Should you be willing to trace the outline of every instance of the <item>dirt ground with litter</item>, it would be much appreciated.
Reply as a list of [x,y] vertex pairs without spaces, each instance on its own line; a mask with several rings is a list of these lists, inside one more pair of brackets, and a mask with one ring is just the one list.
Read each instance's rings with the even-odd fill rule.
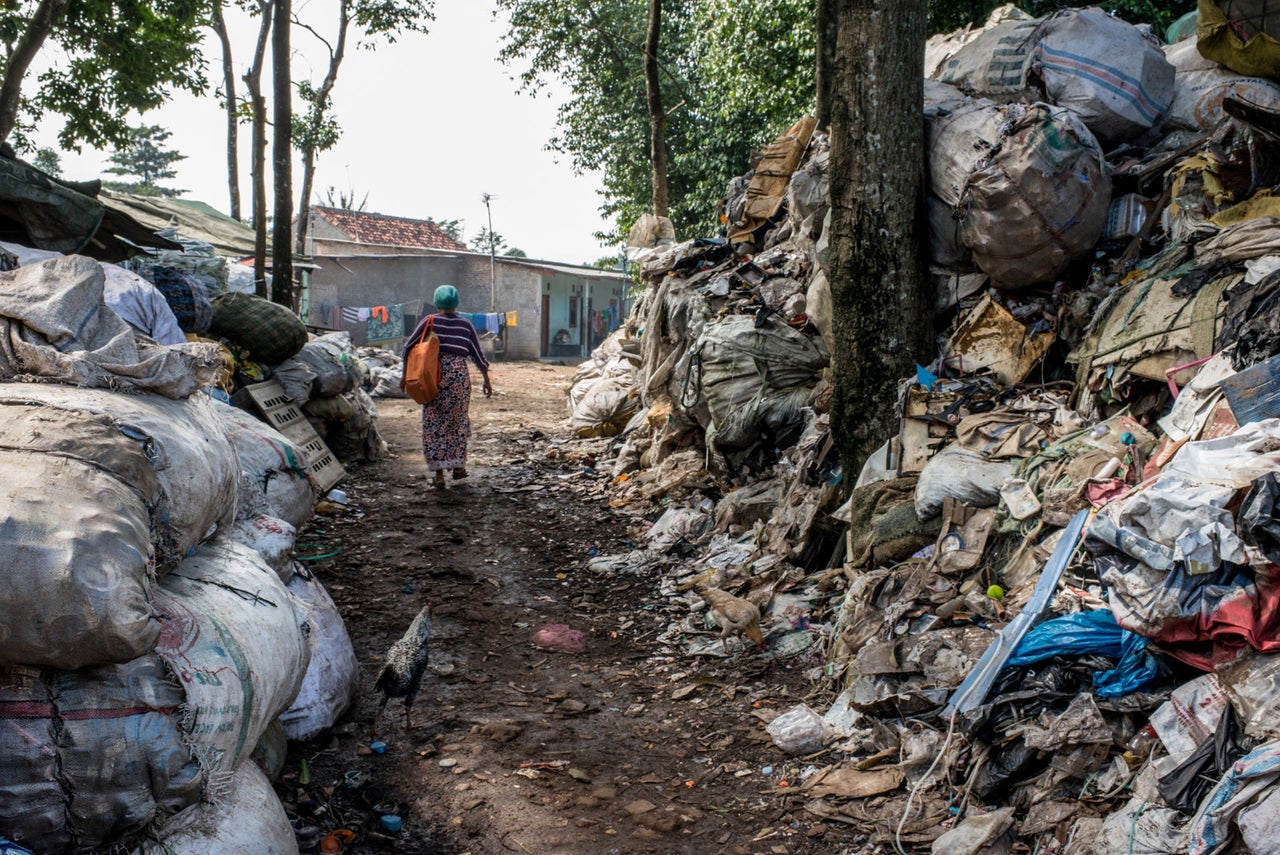
[[[646,522],[635,508],[611,508],[592,454],[606,443],[573,441],[565,419],[569,366],[500,362],[493,371],[495,397],[485,400],[475,389],[470,478],[434,491],[420,452],[420,409],[408,400],[378,400],[383,433],[394,457],[352,468],[343,484],[349,506],[306,525],[297,552],[304,559],[342,552],[306,562],[327,585],[346,621],[363,670],[361,697],[340,725],[310,744],[292,746],[278,789],[298,829],[303,851],[317,851],[317,837],[340,827],[357,833],[345,852],[458,853],[855,853],[866,838],[848,827],[814,825],[800,810],[806,798],[786,778],[822,758],[786,758],[768,739],[763,720],[804,698],[812,686],[803,674],[814,662],[764,662],[746,651],[727,659],[687,659],[656,640],[669,623],[682,617],[657,596],[655,578],[596,578],[585,569],[589,555],[624,551]],[[434,604],[430,667],[406,731],[402,704],[393,700],[377,724],[386,753],[369,753],[370,733],[380,697],[371,686],[384,654],[426,602]],[[577,655],[540,650],[530,642],[534,631],[551,622],[587,632],[586,652]],[[380,815],[398,813],[404,828],[396,836],[378,833]]]

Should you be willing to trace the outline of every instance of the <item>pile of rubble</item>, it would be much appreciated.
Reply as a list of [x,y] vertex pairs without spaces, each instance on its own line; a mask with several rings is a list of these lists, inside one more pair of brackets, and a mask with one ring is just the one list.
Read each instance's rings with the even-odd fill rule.
[[6,344],[0,357],[0,449],[7,475],[0,496],[0,545],[7,557],[8,593],[0,607],[0,737],[6,773],[0,787],[0,848],[7,852],[298,852],[293,829],[268,780],[283,768],[286,738],[309,739],[332,724],[355,697],[359,666],[337,609],[319,581],[292,557],[297,527],[311,516],[318,495],[308,450],[249,413],[222,402],[215,385],[228,369],[225,346],[205,341],[161,345],[131,327],[107,300],[113,276],[135,294],[149,293],[135,274],[78,255],[37,260],[21,247],[25,260],[16,270],[0,273],[0,319]]
[[1206,5],[1225,18],[1242,4],[1201,3],[1200,36],[1169,45],[1096,9],[1068,10],[1037,20],[1007,6],[984,28],[936,38],[929,47],[926,90],[932,259],[937,291],[937,357],[899,385],[899,430],[856,471],[842,471],[833,454],[829,416],[831,293],[825,271],[827,140],[803,120],[770,147],[753,173],[730,184],[723,237],[673,243],[653,221],[636,226],[636,260],[646,287],[627,323],[577,374],[570,407],[579,436],[615,436],[612,502],[653,519],[646,542],[628,553],[590,558],[594,573],[656,575],[676,619],[661,640],[690,656],[725,656],[697,590],[718,586],[760,607],[769,659],[800,655],[831,702],[825,714],[798,706],[769,725],[775,743],[793,757],[788,793],[813,817],[865,831],[868,851],[999,852],[1274,852],[1280,792],[1280,602],[1280,324],[1280,215],[1270,191],[1277,182],[1280,61],[1263,77],[1223,47]]

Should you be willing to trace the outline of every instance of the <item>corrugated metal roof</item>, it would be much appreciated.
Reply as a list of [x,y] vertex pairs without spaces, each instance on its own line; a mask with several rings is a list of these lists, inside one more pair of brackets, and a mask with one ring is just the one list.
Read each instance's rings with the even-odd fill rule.
[[496,259],[504,263],[536,268],[550,273],[566,275],[586,279],[621,281],[629,281],[629,275],[619,272],[582,265],[572,265],[507,256],[500,256]]

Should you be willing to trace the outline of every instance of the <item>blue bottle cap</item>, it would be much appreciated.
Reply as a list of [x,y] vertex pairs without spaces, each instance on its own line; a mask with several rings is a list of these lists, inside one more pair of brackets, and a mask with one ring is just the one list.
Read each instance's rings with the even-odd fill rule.
[[382,741],[375,741],[369,744],[370,750],[377,754],[382,754],[386,752],[388,747],[386,743]]
[[380,823],[383,830],[390,833],[399,833],[402,828],[402,822],[401,817],[391,814],[387,814],[380,817]]

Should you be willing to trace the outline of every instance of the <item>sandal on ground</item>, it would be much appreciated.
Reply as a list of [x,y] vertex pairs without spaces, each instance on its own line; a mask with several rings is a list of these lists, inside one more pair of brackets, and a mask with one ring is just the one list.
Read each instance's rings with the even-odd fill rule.
[[435,489],[440,490],[444,490],[446,487],[446,483],[444,477],[438,477],[433,480],[432,485]]
[[452,476],[454,480],[466,479],[470,475],[465,468],[454,468]]

